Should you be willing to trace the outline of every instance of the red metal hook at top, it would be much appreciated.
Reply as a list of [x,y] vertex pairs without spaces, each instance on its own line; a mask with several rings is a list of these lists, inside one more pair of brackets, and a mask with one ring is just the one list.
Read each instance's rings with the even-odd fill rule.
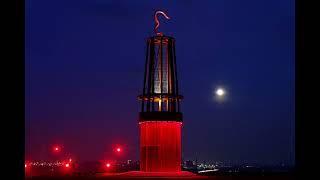
[[170,18],[166,13],[160,10],[157,10],[154,15],[154,17],[156,24],[154,30],[154,31],[157,35],[161,35],[163,33],[158,33],[156,32],[160,24],[158,18],[157,14],[158,16],[158,14],[162,14],[165,18],[169,20]]

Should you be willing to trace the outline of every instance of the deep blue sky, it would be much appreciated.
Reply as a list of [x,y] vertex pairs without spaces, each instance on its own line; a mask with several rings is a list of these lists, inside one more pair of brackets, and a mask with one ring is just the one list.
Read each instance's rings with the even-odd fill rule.
[[[195,159],[211,161],[273,163],[283,162],[294,163],[295,113],[294,105],[295,99],[295,50],[295,16],[293,0],[257,0],[165,1],[119,1],[97,0],[53,1],[27,0],[26,7],[25,51],[26,55],[26,92],[26,159],[34,159],[47,158],[48,148],[53,143],[64,145],[64,151],[73,155],[81,161],[114,158],[111,148],[116,142],[125,145],[125,152],[122,158],[139,159],[138,116],[140,105],[136,97],[142,92],[142,87],[146,47],[145,42],[147,37],[153,35],[154,20],[153,16],[155,9],[163,9],[172,19],[168,21],[161,17],[159,30],[176,38],[176,48],[180,93],[186,97],[181,104],[184,115],[184,121],[182,138],[184,159]],[[216,102],[213,97],[213,92],[217,86],[224,86],[229,94],[223,103]]]

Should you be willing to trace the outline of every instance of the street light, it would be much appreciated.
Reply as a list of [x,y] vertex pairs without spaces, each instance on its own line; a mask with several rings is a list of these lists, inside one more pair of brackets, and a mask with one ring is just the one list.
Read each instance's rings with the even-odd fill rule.
[[110,167],[110,163],[107,163],[106,166],[108,169]]
[[58,146],[54,146],[53,149],[53,151],[57,153],[61,151],[61,148]]

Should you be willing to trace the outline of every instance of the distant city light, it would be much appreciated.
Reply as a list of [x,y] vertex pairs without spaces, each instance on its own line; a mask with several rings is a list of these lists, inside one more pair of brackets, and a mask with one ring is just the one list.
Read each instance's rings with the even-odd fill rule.
[[107,163],[106,166],[107,167],[109,168],[110,167],[110,163]]
[[63,163],[58,161],[56,162],[41,162],[35,161],[37,162],[31,162],[30,165],[33,166],[63,166],[64,164]]
[[70,162],[73,160],[70,158],[69,161]]

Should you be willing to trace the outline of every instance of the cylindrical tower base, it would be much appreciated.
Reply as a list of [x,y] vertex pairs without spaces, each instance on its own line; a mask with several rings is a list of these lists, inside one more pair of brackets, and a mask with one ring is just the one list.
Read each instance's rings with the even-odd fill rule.
[[181,171],[181,128],[182,122],[170,121],[160,121],[155,120],[151,121],[145,121],[139,123],[140,129],[140,170],[147,172],[177,172]]

